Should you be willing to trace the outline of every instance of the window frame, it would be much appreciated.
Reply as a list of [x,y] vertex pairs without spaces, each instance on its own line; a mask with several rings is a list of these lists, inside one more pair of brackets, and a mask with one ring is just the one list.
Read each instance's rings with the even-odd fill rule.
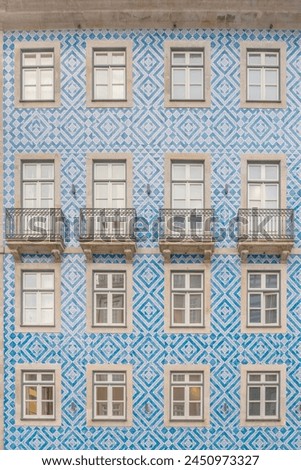
[[[206,364],[169,364],[164,366],[164,425],[167,427],[206,427],[210,425],[210,366]],[[172,381],[171,377],[173,373],[180,374],[186,374],[190,373],[194,374],[201,373],[202,377],[203,401],[202,405],[203,413],[202,419],[174,419],[171,412],[172,406],[172,399],[171,395],[172,385]]]
[[33,163],[43,163],[50,162],[54,164],[54,208],[61,208],[61,187],[60,183],[61,179],[61,173],[60,169],[61,163],[60,155],[56,154],[40,153],[35,154],[31,153],[29,154],[16,154],[15,157],[15,208],[22,208],[23,204],[23,164],[32,162]]
[[[286,43],[279,41],[245,41],[240,43],[241,54],[240,57],[240,79],[241,83],[240,92],[240,106],[243,108],[286,108]],[[247,76],[248,72],[248,52],[254,52],[279,52],[279,57],[278,64],[279,70],[278,79],[279,95],[279,100],[271,101],[259,100],[255,101],[248,100],[248,80]]]
[[[86,331],[90,333],[112,333],[119,334],[132,332],[133,326],[132,322],[133,320],[132,316],[133,302],[133,268],[132,263],[117,264],[117,263],[110,264],[100,263],[87,263],[86,270]],[[98,272],[115,273],[125,273],[125,321],[124,325],[94,325],[94,273]]]
[[279,208],[286,209],[287,205],[287,183],[286,160],[286,155],[282,154],[243,154],[241,158],[241,208],[245,210],[248,206],[248,167],[249,163],[268,164],[273,164],[277,163],[279,166]]
[[108,153],[104,152],[102,153],[97,152],[93,153],[88,153],[86,159],[86,208],[93,208],[94,204],[94,163],[105,163],[124,162],[126,166],[125,172],[126,176],[125,180],[126,186],[126,208],[132,208],[133,200],[132,193],[133,195],[133,159],[131,153],[123,153],[119,152],[113,153]]
[[[131,40],[87,40],[86,45],[86,107],[114,107],[118,108],[127,107],[133,107],[133,91],[132,93],[133,79],[132,52],[133,44]],[[125,99],[98,100],[94,99],[94,51],[105,51],[103,52],[120,51],[125,51]]]
[[[241,426],[261,427],[284,426],[286,421],[286,364],[247,364],[245,365],[241,365],[241,385],[240,394],[241,398],[240,421]],[[273,374],[277,373],[279,376],[279,401],[278,405],[279,415],[277,418],[273,417],[271,418],[263,417],[260,420],[258,417],[252,418],[248,418],[248,405],[249,401],[248,396],[248,374],[263,374],[261,373]]]
[[[15,332],[60,332],[61,330],[61,267],[60,263],[16,263],[15,268]],[[23,310],[23,293],[22,278],[24,272],[48,272],[50,271],[54,273],[54,325],[24,325],[22,320],[23,316],[22,308]]]
[[[61,94],[60,71],[60,41],[31,41],[29,42],[24,41],[15,43],[15,108],[55,108],[61,106],[60,92]],[[23,100],[23,52],[33,53],[46,52],[53,52],[53,100]]]
[[[210,41],[188,41],[176,40],[174,41],[164,41],[164,80],[165,84],[164,91],[164,101],[165,107],[182,108],[206,108],[211,106],[211,71],[210,67],[211,60]],[[199,51],[203,52],[203,99],[199,100],[191,99],[193,100],[177,100],[172,98],[172,53],[177,51],[182,52],[199,52]]]
[[[93,327],[106,328],[124,328],[126,325],[127,316],[126,307],[126,287],[127,283],[126,278],[126,271],[120,271],[122,270],[114,271],[99,271],[93,270]],[[111,321],[105,324],[97,323],[96,318],[96,298],[98,293],[102,295],[107,295],[107,311],[108,317]],[[114,294],[123,296],[123,315],[124,321],[121,323],[114,323],[112,318],[113,312],[113,303],[112,299]],[[95,284],[95,275],[104,273],[107,277],[109,286],[105,289],[99,288],[97,291]],[[114,289],[112,285],[112,276],[115,274],[122,274],[124,281],[124,288]]]
[[[211,267],[209,263],[185,264],[166,263],[164,267],[164,331],[168,333],[193,333],[198,334],[202,333],[206,334],[210,332],[211,302],[211,291],[210,287],[211,271]],[[172,273],[203,273],[203,325],[192,326],[192,324],[188,325],[172,325]]]
[[[25,364],[16,364],[15,369],[15,382],[16,392],[15,415],[15,424],[18,426],[50,426],[52,427],[61,425],[61,365],[54,363],[39,363]],[[23,404],[24,390],[23,373],[54,373],[54,381],[53,385],[54,393],[54,415],[50,418],[39,417],[35,418],[25,417],[23,415]]]
[[[285,263],[269,264],[247,264],[243,263],[241,267],[241,333],[285,333],[287,329],[287,266]],[[257,272],[265,273],[279,273],[279,278],[280,282],[279,287],[279,325],[271,326],[270,325],[264,326],[255,326],[248,323],[248,273],[259,273]]]
[[[133,423],[133,366],[129,364],[111,364],[91,364],[87,365],[86,373],[87,389],[87,405],[86,412],[87,426],[100,427],[131,427]],[[124,373],[126,378],[125,385],[125,414],[124,418],[110,419],[106,417],[103,419],[94,416],[94,373]]]

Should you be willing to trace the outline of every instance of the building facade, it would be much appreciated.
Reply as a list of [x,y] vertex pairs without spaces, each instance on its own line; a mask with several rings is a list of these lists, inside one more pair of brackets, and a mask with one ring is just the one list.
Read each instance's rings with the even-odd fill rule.
[[300,279],[301,257],[300,195],[300,31],[287,29],[175,29],[67,29],[28,31],[7,30],[3,34],[3,255],[3,347],[4,355],[3,446],[10,449],[300,449]]

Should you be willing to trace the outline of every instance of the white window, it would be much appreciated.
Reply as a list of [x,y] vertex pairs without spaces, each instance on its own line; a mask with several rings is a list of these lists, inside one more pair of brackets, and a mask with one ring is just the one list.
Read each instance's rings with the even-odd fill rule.
[[119,420],[126,420],[126,389],[127,385],[126,382],[127,378],[125,372],[120,371],[96,372],[96,370],[93,374],[93,418],[99,420]]
[[280,400],[279,396],[280,382],[280,373],[276,371],[262,372],[255,372],[247,372],[247,420],[276,420],[280,418]]
[[195,420],[203,420],[204,412],[204,376],[203,372],[184,372],[178,371],[176,372],[171,372],[170,387],[171,385],[171,420],[186,420],[190,421]]
[[275,271],[269,272],[258,272],[252,271],[248,273],[248,326],[260,327],[263,326],[280,326],[280,273]]
[[193,162],[189,163],[181,162],[172,163],[172,208],[179,209],[203,209],[204,189],[204,167],[203,163]]
[[126,320],[126,312],[125,308],[126,302],[126,276],[125,272],[94,272],[94,307],[93,311],[94,313],[93,317],[94,321],[93,326],[125,326]]
[[31,419],[29,420],[39,419],[48,420],[55,419],[55,372],[50,370],[46,371],[27,370],[22,373],[22,419]]
[[22,326],[53,326],[55,314],[54,310],[54,272],[48,271],[35,272],[33,271],[22,272]]
[[268,164],[254,163],[248,163],[248,207],[252,208],[275,209],[279,207],[279,165],[275,163]]
[[125,208],[126,204],[126,166],[125,162],[96,162],[94,165],[94,208]]
[[126,100],[126,52],[125,48],[120,50],[93,50],[93,99],[101,101],[115,100],[119,101]]
[[22,192],[23,208],[54,208],[54,162],[29,162],[23,162],[22,167]]
[[171,301],[172,309],[172,326],[193,326],[203,326],[204,322],[204,298],[203,285],[204,283],[203,278],[204,276],[203,272],[178,272],[171,272],[171,282],[172,286],[171,295],[172,297]]
[[28,51],[22,51],[21,56],[21,74],[22,78],[21,91],[21,101],[54,101],[54,50],[36,51]]
[[268,101],[275,102],[280,101],[280,51],[251,50],[247,50],[247,101]]
[[204,100],[204,50],[195,49],[190,51],[178,50],[171,50],[171,100],[182,101],[193,101]]

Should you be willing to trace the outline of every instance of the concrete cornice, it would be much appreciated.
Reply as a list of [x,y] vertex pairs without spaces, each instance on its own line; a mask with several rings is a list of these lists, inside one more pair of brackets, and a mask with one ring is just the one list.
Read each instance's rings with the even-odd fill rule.
[[240,28],[263,29],[267,28],[280,29],[300,29],[301,21],[301,0],[186,0],[123,0],[0,0],[0,30],[28,30],[94,28],[113,28],[118,29],[141,28]]

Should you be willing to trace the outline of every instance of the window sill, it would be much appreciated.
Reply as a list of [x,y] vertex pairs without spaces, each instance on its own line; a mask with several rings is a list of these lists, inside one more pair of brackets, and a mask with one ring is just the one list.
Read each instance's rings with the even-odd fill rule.
[[42,101],[29,101],[15,100],[15,108],[57,108],[61,106],[60,100]]
[[240,103],[240,107],[242,108],[271,109],[281,109],[286,108],[286,102],[284,101],[275,102],[259,101],[251,101],[241,100]]
[[212,105],[210,99],[200,100],[194,100],[188,101],[190,100],[183,101],[171,100],[168,98],[166,98],[164,104],[165,107],[172,108],[208,108]]
[[129,99],[125,100],[118,100],[114,101],[114,100],[103,101],[97,100],[87,99],[86,103],[86,107],[95,108],[128,108],[133,107],[133,101]]

